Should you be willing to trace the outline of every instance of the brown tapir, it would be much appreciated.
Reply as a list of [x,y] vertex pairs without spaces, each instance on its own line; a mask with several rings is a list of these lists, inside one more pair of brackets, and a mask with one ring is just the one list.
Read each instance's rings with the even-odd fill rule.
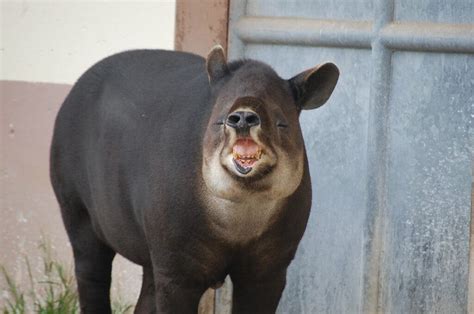
[[154,50],[131,51],[117,54],[98,62],[79,79],[62,105],[56,121],[51,150],[51,179],[61,210],[64,223],[73,248],[81,311],[85,313],[111,313],[109,295],[112,261],[116,252],[143,267],[143,282],[136,313],[196,313],[201,295],[207,288],[217,286],[229,274],[234,284],[232,313],[274,313],[284,288],[287,268],[293,258],[306,226],[311,204],[311,185],[303,139],[298,119],[302,110],[317,108],[327,101],[338,81],[339,71],[333,63],[326,63],[303,72],[288,80],[280,78],[270,66],[254,60],[241,60],[227,63],[222,49],[219,45],[211,51],[207,59],[188,53]]

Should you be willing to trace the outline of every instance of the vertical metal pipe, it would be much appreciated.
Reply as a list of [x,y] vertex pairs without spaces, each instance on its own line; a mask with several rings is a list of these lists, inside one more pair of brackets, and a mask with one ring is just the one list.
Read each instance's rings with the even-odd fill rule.
[[[468,295],[468,313],[474,313],[474,182],[471,182],[471,212],[470,235],[470,241],[469,262],[469,272]],[[473,138],[474,132],[471,132],[471,142]]]
[[386,207],[386,193],[387,131],[390,81],[391,71],[391,51],[384,46],[379,36],[381,29],[393,20],[394,0],[380,0],[376,2],[372,43],[372,53],[373,67],[371,75],[371,85],[369,109],[369,123],[367,148],[368,152],[367,207],[364,254],[364,265],[362,294],[362,313],[382,313],[381,303],[382,285],[381,264],[384,241],[384,219]]

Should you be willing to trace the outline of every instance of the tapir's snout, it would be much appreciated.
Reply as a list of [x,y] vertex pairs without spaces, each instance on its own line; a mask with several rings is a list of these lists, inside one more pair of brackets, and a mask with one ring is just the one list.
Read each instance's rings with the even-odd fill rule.
[[232,160],[236,169],[240,174],[245,175],[249,173],[260,159],[262,155],[262,150],[261,148],[250,135],[250,128],[256,126],[260,126],[261,120],[258,114],[250,110],[241,110],[243,109],[234,111],[227,116],[226,123],[227,126],[235,130],[237,137],[233,142],[232,147]]
[[237,131],[247,131],[253,126],[258,126],[260,123],[260,117],[255,112],[249,111],[235,111],[228,115],[226,122],[227,126],[234,128]]

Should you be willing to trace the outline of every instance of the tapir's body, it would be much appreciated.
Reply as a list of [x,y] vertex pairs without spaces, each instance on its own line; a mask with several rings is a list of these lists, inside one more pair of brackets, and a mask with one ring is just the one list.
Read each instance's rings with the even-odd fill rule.
[[[276,74],[266,65],[253,61],[246,61],[226,64],[218,50],[207,60],[191,54],[163,51],[142,50],[118,54],[103,60],[87,71],[74,86],[58,114],[51,151],[51,178],[62,212],[64,222],[73,247],[81,306],[83,313],[110,313],[109,294],[111,263],[116,252],[144,267],[143,288],[135,311],[142,313],[195,313],[200,297],[207,288],[218,285],[229,273],[234,283],[233,312],[254,313],[274,312],[284,287],[286,271],[305,229],[311,203],[311,185],[299,125],[290,125],[298,119],[298,90],[275,79],[283,97],[296,97],[291,106],[296,106],[281,126],[265,127],[273,121],[281,124],[281,111],[277,122],[271,116],[275,110],[261,111],[266,98],[275,94],[266,87],[245,91],[262,79],[249,84],[248,80],[232,81],[244,67],[270,77]],[[246,125],[237,124],[236,112],[246,119]],[[291,155],[296,156],[283,167],[280,163]],[[244,98],[246,103],[240,107],[234,104]],[[282,149],[293,145],[294,149],[281,153]],[[280,134],[280,128],[291,135]]]

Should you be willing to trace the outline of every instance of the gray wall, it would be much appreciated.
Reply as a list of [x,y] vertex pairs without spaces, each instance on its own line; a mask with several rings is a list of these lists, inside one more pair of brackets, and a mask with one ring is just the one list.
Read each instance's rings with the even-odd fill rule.
[[229,54],[231,59],[246,57],[268,61],[284,79],[326,60],[334,61],[341,69],[340,82],[328,104],[317,110],[304,112],[301,117],[313,181],[314,199],[309,225],[288,275],[288,283],[279,307],[279,313],[468,313],[471,202],[472,112],[474,101],[474,25],[474,2],[470,0],[428,0],[406,1],[289,0],[239,1],[230,1]]

